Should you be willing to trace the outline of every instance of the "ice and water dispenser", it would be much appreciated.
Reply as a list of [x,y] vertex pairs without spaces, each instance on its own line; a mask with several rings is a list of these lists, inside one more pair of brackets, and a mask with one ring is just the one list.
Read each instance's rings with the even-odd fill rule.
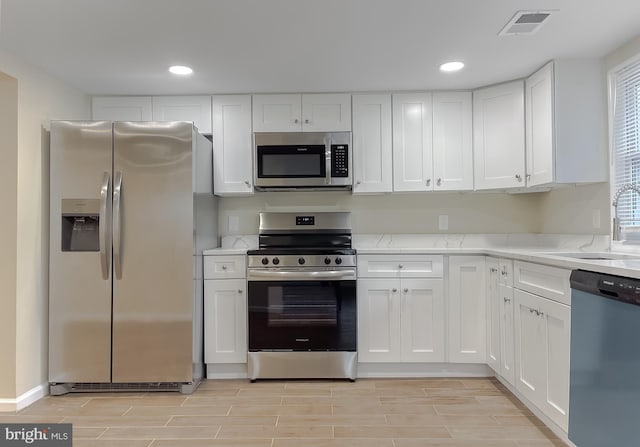
[[100,251],[99,237],[100,213],[100,199],[62,199],[61,247],[62,251]]

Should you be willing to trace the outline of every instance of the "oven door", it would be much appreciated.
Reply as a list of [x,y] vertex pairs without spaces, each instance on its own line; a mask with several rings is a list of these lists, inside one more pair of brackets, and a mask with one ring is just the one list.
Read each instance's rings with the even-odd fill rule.
[[356,351],[356,279],[342,280],[304,280],[285,279],[281,280],[248,280],[249,351],[274,350],[301,351]]

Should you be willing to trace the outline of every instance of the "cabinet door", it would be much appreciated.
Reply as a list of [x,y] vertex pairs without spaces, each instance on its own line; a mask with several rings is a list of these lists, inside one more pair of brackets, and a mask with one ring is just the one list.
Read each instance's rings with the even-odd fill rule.
[[472,118],[472,92],[439,92],[433,94],[433,176],[435,180],[434,190],[473,190]]
[[301,119],[302,114],[301,107],[301,95],[297,94],[271,94],[267,95],[253,95],[252,99],[253,103],[253,132],[300,132],[302,128]]
[[450,362],[471,363],[486,363],[486,312],[485,289],[485,256],[450,256],[449,261],[449,290],[448,303],[449,313],[448,338],[449,342],[448,351]]
[[211,134],[212,130],[211,96],[158,96],[153,98],[152,103],[152,115],[154,121],[192,121],[200,133],[207,134]]
[[545,334],[544,319],[539,317],[541,298],[517,289],[514,291],[515,313],[515,336],[516,343],[515,347],[516,367],[516,389],[534,404],[540,406],[540,397],[545,385],[545,359],[546,339]]
[[514,288],[504,285],[499,285],[499,299],[500,331],[499,339],[500,343],[499,347],[500,353],[500,365],[499,372],[502,377],[507,380],[510,384],[515,386],[515,343],[514,320]]
[[392,98],[393,106],[393,175],[394,191],[428,191],[433,190],[432,129],[432,98],[430,93],[416,93],[414,94],[394,94]]
[[302,97],[302,130],[305,132],[320,132],[351,131],[351,96],[348,94],[304,94]]
[[248,195],[253,194],[252,179],[252,143],[251,120],[251,97],[247,95],[214,95],[213,100],[213,143],[214,165],[214,194],[219,195]]
[[525,161],[524,110],[524,86],[522,81],[517,81],[477,90],[473,94],[473,129],[474,151],[474,176],[475,188],[479,190],[486,189],[518,187],[524,187]]
[[566,431],[568,426],[570,359],[570,321],[571,311],[569,306],[553,301],[541,298],[540,313],[539,319],[543,320],[545,330],[544,337],[546,341],[545,350],[545,377],[546,385],[542,390],[542,411],[562,428]]
[[554,96],[553,63],[549,63],[525,80],[525,103],[526,109],[525,113],[526,123],[526,156],[527,186],[534,186],[554,182],[554,112],[553,108]]
[[391,279],[359,279],[357,289],[358,335],[358,362],[401,362],[400,335],[400,302],[399,281]]
[[128,96],[126,97],[92,97],[92,116],[93,120],[123,121],[152,121],[152,97],[140,97]]
[[204,331],[205,363],[247,363],[247,312],[246,279],[231,279],[229,280],[204,280]]
[[371,94],[369,95],[356,95],[352,96],[353,110],[353,175],[354,181],[353,194],[392,192],[392,145],[391,94]]
[[501,329],[500,324],[501,321],[500,316],[501,307],[500,309],[499,273],[499,265],[497,259],[488,257],[486,261],[487,282],[486,280],[487,324],[486,338],[487,340],[487,363],[493,370],[499,374],[501,373],[500,342]]
[[442,279],[401,279],[401,296],[402,300],[401,317],[401,357],[403,362],[443,362],[445,358],[444,296]]

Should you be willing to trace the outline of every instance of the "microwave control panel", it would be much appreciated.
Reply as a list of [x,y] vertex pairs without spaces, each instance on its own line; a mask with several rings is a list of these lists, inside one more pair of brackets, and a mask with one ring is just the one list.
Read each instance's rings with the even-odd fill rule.
[[348,154],[348,145],[344,144],[331,144],[331,177],[349,177]]

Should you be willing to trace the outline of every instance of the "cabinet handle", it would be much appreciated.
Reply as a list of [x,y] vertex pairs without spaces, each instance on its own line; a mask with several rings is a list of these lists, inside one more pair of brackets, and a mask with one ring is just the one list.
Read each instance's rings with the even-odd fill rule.
[[403,291],[404,293],[408,293],[409,289],[408,291],[408,288],[404,288]]
[[530,313],[538,312],[536,310],[536,309],[530,308]]
[[362,184],[361,183],[361,180],[357,180],[356,183],[358,185]]
[[298,120],[297,118],[293,120],[294,124],[299,124],[300,120],[299,122],[299,118]]
[[244,181],[244,183],[247,187],[251,187],[251,185],[249,181]]
[[541,316],[542,318],[544,315],[544,313],[540,311],[538,311],[537,315]]
[[393,293],[396,293],[397,291],[396,287],[395,289],[394,287],[392,290]]
[[494,267],[490,268],[490,272],[493,273],[499,272],[498,271],[498,269],[496,268],[492,268]]
[[404,268],[403,264],[399,264],[398,267],[399,269],[403,269]]
[[426,182],[426,186],[429,186],[431,182],[431,179],[427,179]]
[[237,292],[238,294],[242,294],[243,293],[242,289],[238,289]]
[[310,120],[309,119],[305,119],[304,122],[305,124],[309,124],[310,122]]
[[440,186],[442,182],[442,180],[443,179],[439,178],[437,180],[437,185]]
[[520,174],[516,174],[515,177],[516,178],[518,182],[522,182],[522,176]]
[[512,299],[504,297],[504,299],[503,297],[504,303],[508,303],[512,301],[510,300]]

